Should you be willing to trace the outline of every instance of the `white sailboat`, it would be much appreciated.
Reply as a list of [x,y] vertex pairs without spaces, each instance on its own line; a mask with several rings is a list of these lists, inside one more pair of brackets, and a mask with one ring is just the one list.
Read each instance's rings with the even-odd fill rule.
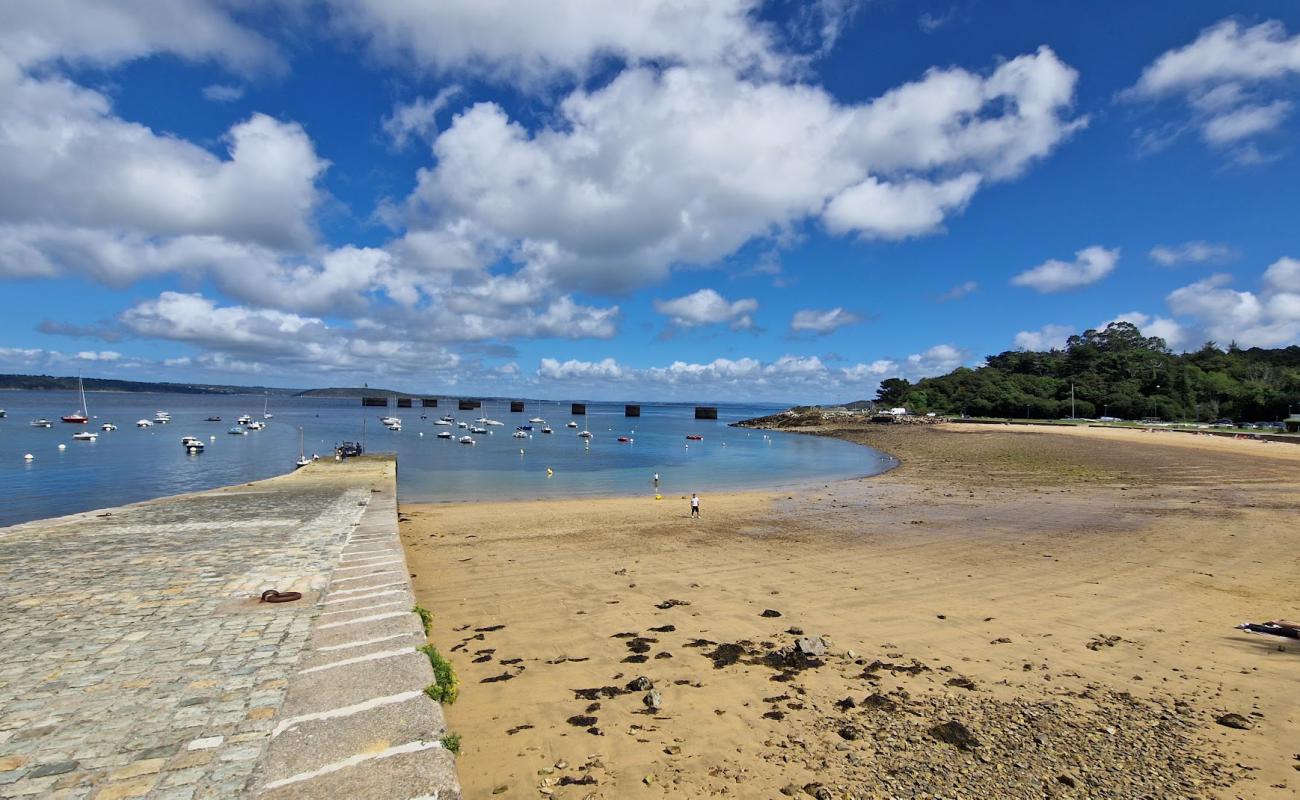
[[80,409],[76,412],[66,415],[61,418],[63,422],[74,424],[85,424],[89,422],[89,417],[82,378],[79,375],[78,380],[81,405]]
[[270,419],[274,417],[269,411],[269,394],[264,401],[264,410],[263,419]]
[[302,427],[299,428],[300,436],[300,457],[295,464],[295,468],[301,468],[311,463],[311,460],[305,457],[304,440],[304,432]]

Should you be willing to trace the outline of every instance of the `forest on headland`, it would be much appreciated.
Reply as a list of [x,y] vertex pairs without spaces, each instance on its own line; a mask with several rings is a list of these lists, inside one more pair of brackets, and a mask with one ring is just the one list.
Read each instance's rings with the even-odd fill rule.
[[965,414],[970,416],[1055,419],[1070,417],[1092,418],[1107,416],[1128,419],[1273,421],[1300,410],[1300,345],[1274,349],[1240,348],[1234,343],[1223,348],[1211,340],[1194,352],[1173,353],[1161,337],[1146,337],[1131,323],[1117,322],[1070,337],[1064,348],[1047,351],[1008,351],[988,357],[984,365],[974,369],[962,367],[947,374],[915,381],[892,377],[881,382],[876,401],[879,406],[905,407],[913,413]]

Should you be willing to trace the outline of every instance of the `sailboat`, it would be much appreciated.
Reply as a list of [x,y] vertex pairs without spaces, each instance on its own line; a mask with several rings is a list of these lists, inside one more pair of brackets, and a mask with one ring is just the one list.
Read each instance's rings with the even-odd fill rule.
[[89,419],[87,406],[82,379],[79,375],[78,379],[81,404],[80,409],[72,414],[66,415],[61,418],[64,423],[79,424],[83,425],[88,423]]
[[541,410],[541,401],[539,401],[538,415],[534,417],[529,419],[529,423],[541,424],[545,424],[546,420],[540,416]]
[[301,468],[311,463],[311,460],[305,458],[304,440],[304,435],[303,428],[300,426],[300,456],[295,464],[295,468]]
[[274,417],[269,411],[269,395],[265,398],[264,405],[264,410],[263,419],[270,419]]

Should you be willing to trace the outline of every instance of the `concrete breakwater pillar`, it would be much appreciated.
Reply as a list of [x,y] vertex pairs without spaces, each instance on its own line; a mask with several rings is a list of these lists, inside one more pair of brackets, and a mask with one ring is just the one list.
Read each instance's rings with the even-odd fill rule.
[[388,405],[388,397],[367,396],[362,398],[362,403],[363,407],[382,407],[386,408]]
[[718,419],[717,408],[715,407],[700,406],[695,408],[694,415],[694,419],[714,420]]
[[399,397],[396,401],[396,406],[399,408],[412,408],[412,398],[406,397]]
[[462,399],[458,401],[458,410],[473,410],[478,409],[481,405],[481,401],[475,400]]
[[515,413],[522,413],[525,409],[525,405],[523,401],[510,401],[510,412]]
[[625,417],[641,417],[641,407],[638,405],[625,405]]
[[587,411],[586,408],[586,404],[578,403],[573,403],[571,406],[571,414],[576,415],[586,415]]
[[421,403],[422,407],[430,407],[434,408],[438,407],[438,398],[422,398]]

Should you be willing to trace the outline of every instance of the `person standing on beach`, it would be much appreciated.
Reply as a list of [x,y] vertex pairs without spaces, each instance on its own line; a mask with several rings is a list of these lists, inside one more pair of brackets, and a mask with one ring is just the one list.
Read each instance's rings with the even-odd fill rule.
[[690,501],[691,517],[696,518],[700,517],[700,501],[698,496],[696,493],[692,493]]

